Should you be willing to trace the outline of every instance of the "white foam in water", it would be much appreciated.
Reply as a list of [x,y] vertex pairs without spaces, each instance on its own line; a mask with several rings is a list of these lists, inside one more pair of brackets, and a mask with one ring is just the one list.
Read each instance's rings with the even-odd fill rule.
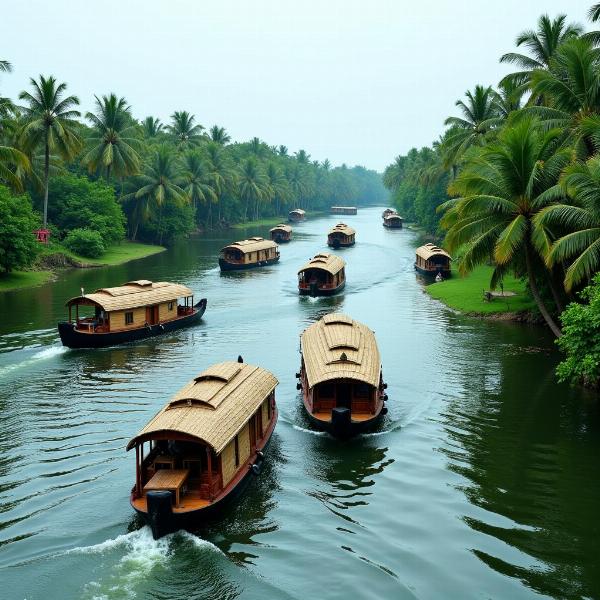
[[320,431],[310,430],[299,426],[295,424],[294,423],[293,428],[299,431],[307,433],[314,435],[321,436],[327,435],[325,431]]
[[35,353],[31,357],[19,362],[8,365],[0,369],[0,377],[17,369],[28,366],[39,361],[53,358],[61,355],[68,351],[68,349],[62,346],[51,346]]

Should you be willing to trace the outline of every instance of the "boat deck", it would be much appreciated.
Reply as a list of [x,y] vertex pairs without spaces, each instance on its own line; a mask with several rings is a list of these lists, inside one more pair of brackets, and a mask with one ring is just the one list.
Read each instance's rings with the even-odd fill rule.
[[[353,422],[361,422],[373,419],[376,415],[369,413],[352,413],[351,418]],[[330,410],[326,411],[321,411],[313,412],[312,416],[320,420],[329,422],[331,419],[331,411]]]
[[[209,501],[192,494],[188,493],[182,496],[179,506],[173,506],[172,509],[174,513],[183,513],[204,508],[210,505]],[[132,504],[135,509],[143,512],[147,512],[147,504],[146,497],[145,495],[132,501]]]

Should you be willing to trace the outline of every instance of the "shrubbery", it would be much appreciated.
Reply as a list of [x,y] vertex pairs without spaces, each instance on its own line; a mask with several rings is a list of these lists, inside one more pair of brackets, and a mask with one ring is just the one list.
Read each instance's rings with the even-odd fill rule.
[[596,274],[591,283],[579,295],[583,303],[570,303],[561,316],[563,335],[557,341],[559,348],[566,354],[566,358],[558,365],[557,374],[560,381],[569,381],[573,383],[580,383],[592,387],[598,387],[600,380],[600,274]]
[[0,184],[0,271],[9,272],[13,270],[30,266],[35,258],[38,250],[38,243],[35,238],[34,231],[39,225],[39,220],[32,210],[32,205],[29,197],[25,195],[21,196],[15,196],[5,187]]
[[94,230],[83,228],[78,228],[70,231],[64,241],[64,245],[71,251],[86,257],[95,258],[102,256],[106,250],[103,240],[99,232]]

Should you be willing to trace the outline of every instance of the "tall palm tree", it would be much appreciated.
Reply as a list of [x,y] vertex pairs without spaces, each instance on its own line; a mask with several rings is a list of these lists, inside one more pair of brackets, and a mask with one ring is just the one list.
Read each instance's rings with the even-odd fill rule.
[[536,30],[527,30],[518,35],[516,42],[517,47],[524,46],[529,50],[529,55],[520,53],[506,53],[500,59],[500,63],[508,63],[517,65],[521,70],[506,76],[502,81],[511,80],[513,85],[529,85],[534,71],[548,68],[558,48],[565,41],[580,36],[584,29],[578,24],[568,24],[566,15],[562,14],[553,19],[545,14],[539,17]]
[[[0,118],[5,118],[9,116],[14,110],[14,106],[12,102],[9,98],[0,96]],[[9,61],[5,60],[0,60],[0,73],[3,72],[8,73],[12,72],[12,65]]]
[[537,226],[555,228],[567,232],[554,242],[547,256],[547,263],[551,266],[558,264],[567,264],[564,285],[567,291],[589,280],[596,272],[600,271],[600,156],[596,155],[585,162],[578,161],[566,167],[558,187],[565,197],[570,196],[573,200],[573,204],[557,203],[543,209],[534,219]]
[[399,155],[395,158],[394,162],[386,167],[383,176],[383,182],[386,188],[393,191],[397,190],[404,180],[406,167],[408,160],[406,156]]
[[498,141],[485,147],[478,158],[470,161],[451,186],[450,191],[461,196],[442,205],[442,210],[447,210],[441,223],[448,227],[446,242],[451,250],[465,246],[460,268],[464,273],[489,260],[492,254],[498,267],[497,274],[509,269],[526,272],[532,295],[542,315],[557,338],[561,332],[540,294],[537,280],[540,274],[546,275],[551,285],[550,275],[541,258],[548,253],[550,242],[543,229],[535,227],[534,217],[554,199],[554,188],[560,172],[571,158],[568,150],[559,150],[560,131],[543,132],[533,118],[524,118],[513,125],[505,128],[498,137]]
[[329,159],[325,159],[321,164],[321,166],[326,172],[331,170],[331,161],[330,163]]
[[248,207],[253,203],[255,207],[255,215],[257,219],[258,203],[266,197],[267,187],[266,178],[256,158],[252,156],[242,162],[239,174],[238,186],[240,198],[245,202],[244,215],[244,220],[247,220],[248,211]]
[[300,206],[304,206],[304,200],[310,192],[310,184],[306,172],[298,162],[294,161],[292,165],[290,165],[286,171],[286,176],[291,193],[295,199],[296,199]]
[[266,147],[266,144],[257,137],[255,137],[250,140],[250,150],[255,156],[260,157],[264,155]]
[[526,86],[518,84],[512,79],[505,78],[498,84],[498,88],[494,95],[494,103],[499,117],[504,121],[508,118],[510,114],[521,109],[523,97],[527,90]]
[[[218,210],[217,221],[220,222],[221,218],[222,200],[224,192],[235,189],[237,181],[237,173],[225,149],[218,143],[210,142],[205,148],[204,154],[209,174],[209,178],[210,184],[217,197],[216,201]],[[209,211],[212,211],[212,205],[209,203]],[[210,217],[210,222],[212,222],[212,213]]]
[[160,119],[152,116],[148,116],[142,121],[141,125],[143,134],[145,138],[150,139],[156,138],[163,130],[164,126]]
[[302,164],[308,164],[310,159],[310,156],[305,150],[301,149],[295,153],[295,156],[298,162]]
[[211,174],[208,166],[206,162],[198,151],[190,151],[183,155],[179,185],[185,192],[195,211],[198,203],[209,204],[209,215],[208,219],[210,222],[210,204],[217,201],[218,197],[211,185]]
[[66,160],[73,158],[80,149],[82,144],[78,131],[76,118],[81,114],[73,108],[80,103],[76,96],[65,96],[67,83],[58,83],[53,76],[45,77],[40,74],[39,81],[29,79],[34,92],[23,91],[18,97],[27,103],[23,108],[24,123],[19,137],[24,148],[30,151],[42,147],[44,154],[44,175],[43,179],[44,189],[43,226],[47,227],[48,194],[50,161],[51,152]]
[[210,139],[214,142],[223,145],[223,146],[227,144],[231,141],[231,138],[224,127],[220,127],[215,125],[209,130]]
[[86,112],[86,118],[91,122],[93,129],[92,135],[88,139],[88,150],[82,160],[83,164],[87,166],[90,172],[104,172],[108,182],[111,176],[121,177],[138,174],[140,167],[140,158],[138,152],[139,143],[135,136],[135,124],[131,117],[130,107],[123,97],[119,98],[112,92],[109,96],[95,97],[96,113]]
[[287,156],[288,154],[288,150],[287,146],[283,145],[279,145],[277,150],[279,155],[282,156]]
[[17,192],[22,192],[24,188],[21,173],[31,171],[30,162],[27,156],[14,147],[0,145],[0,179]]
[[204,128],[201,124],[194,124],[195,120],[195,116],[185,111],[175,111],[171,116],[171,123],[166,128],[175,140],[178,150],[183,151],[190,149],[198,145],[201,139],[201,133]]
[[270,200],[274,200],[276,203],[275,212],[279,215],[281,208],[281,204],[287,200],[289,196],[289,188],[287,179],[279,167],[274,161],[270,161],[267,166],[265,173],[266,174],[267,194]]

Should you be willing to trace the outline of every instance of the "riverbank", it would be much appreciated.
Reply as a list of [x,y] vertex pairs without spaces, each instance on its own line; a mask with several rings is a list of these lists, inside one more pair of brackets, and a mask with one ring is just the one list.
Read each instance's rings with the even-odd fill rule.
[[[249,227],[259,227],[274,226],[280,223],[288,223],[287,215],[277,217],[272,217],[238,223],[231,225],[230,229],[245,229]],[[328,213],[321,211],[307,211],[305,215],[307,219],[323,216]]]
[[485,299],[484,292],[490,289],[489,283],[494,269],[488,266],[479,266],[464,278],[455,272],[452,278],[438,283],[433,283],[425,287],[425,291],[433,298],[439,300],[449,307],[467,315],[508,320],[529,320],[535,309],[535,303],[530,297],[527,291],[525,282],[510,275],[504,278],[504,288],[505,294],[511,292],[515,295],[496,297],[489,301]]
[[67,268],[93,268],[107,266],[114,266],[153,255],[165,251],[165,247],[132,242],[123,242],[108,249],[103,256],[95,259],[81,256],[68,250],[59,244],[52,244],[42,250],[36,262],[37,270],[23,271],[16,271],[6,274],[0,275],[0,292],[9,291],[42,285],[53,279],[56,270]]

